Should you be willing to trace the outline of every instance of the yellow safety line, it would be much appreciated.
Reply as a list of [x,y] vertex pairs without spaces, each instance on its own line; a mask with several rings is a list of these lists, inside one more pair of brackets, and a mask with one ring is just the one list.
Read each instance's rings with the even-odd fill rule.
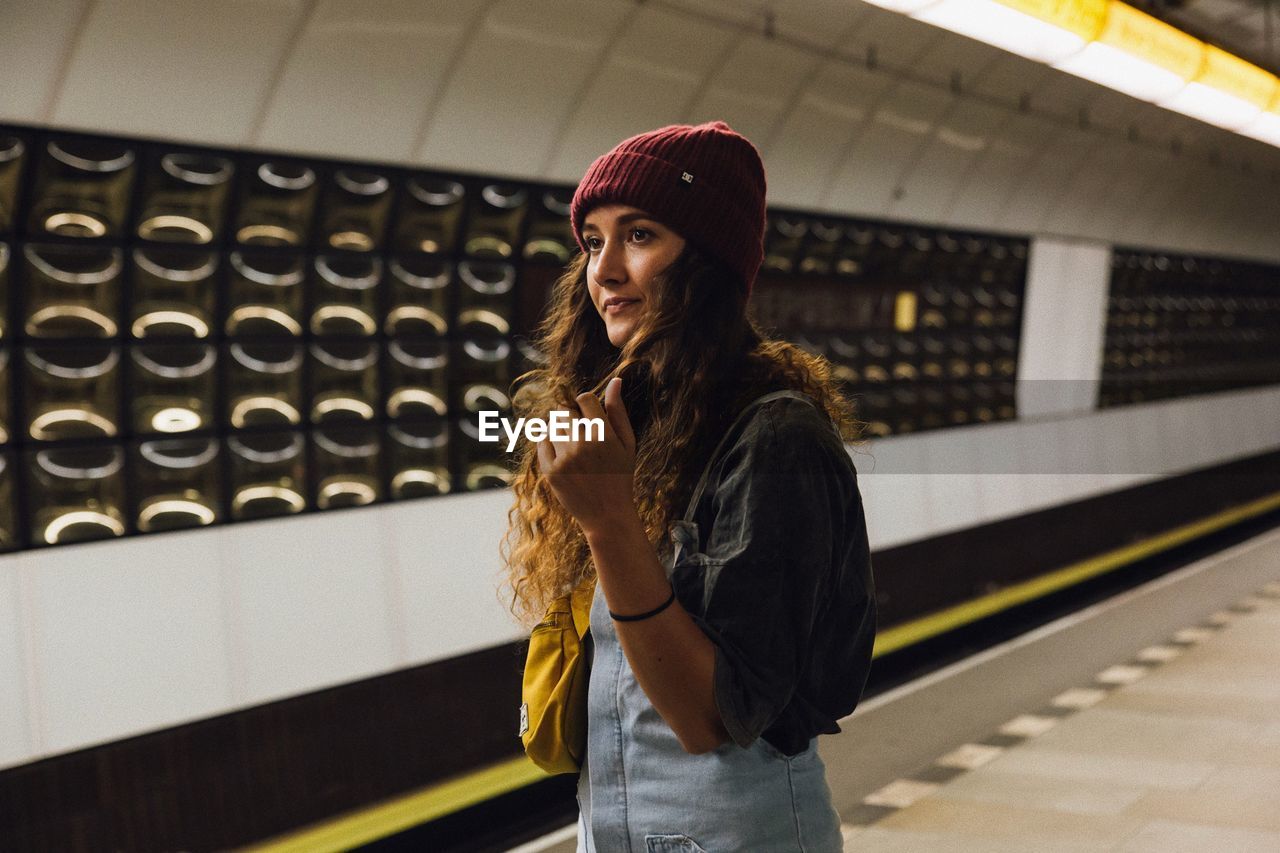
[[348,850],[458,811],[544,779],[548,776],[523,755],[392,800],[245,849],[254,853],[317,853]]
[[1280,506],[1280,492],[1271,495],[1080,562],[1032,579],[928,615],[878,633],[875,641],[873,655],[878,657],[944,633],[982,618],[1027,602],[1152,555]]
[[[325,853],[348,850],[453,813],[548,777],[523,755],[374,806],[245,849],[254,853]],[[995,592],[880,632],[875,641],[873,657],[880,656],[1080,582],[1280,506],[1280,491],[1274,494]]]

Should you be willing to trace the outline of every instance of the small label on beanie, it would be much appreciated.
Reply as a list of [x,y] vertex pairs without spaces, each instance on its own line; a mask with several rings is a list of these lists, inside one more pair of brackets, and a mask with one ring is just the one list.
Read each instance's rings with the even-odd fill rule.
[[693,175],[686,171],[681,174],[681,180],[687,184],[692,184],[693,180]]

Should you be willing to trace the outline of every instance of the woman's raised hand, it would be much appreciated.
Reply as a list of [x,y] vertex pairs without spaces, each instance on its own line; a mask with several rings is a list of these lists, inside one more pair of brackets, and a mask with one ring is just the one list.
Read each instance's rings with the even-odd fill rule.
[[552,492],[587,534],[604,531],[636,514],[633,490],[636,439],[621,395],[621,377],[615,377],[606,385],[603,407],[593,394],[586,392],[576,397],[577,412],[570,410],[570,417],[599,418],[604,422],[603,440],[554,441],[549,438],[537,443],[536,451],[539,469]]

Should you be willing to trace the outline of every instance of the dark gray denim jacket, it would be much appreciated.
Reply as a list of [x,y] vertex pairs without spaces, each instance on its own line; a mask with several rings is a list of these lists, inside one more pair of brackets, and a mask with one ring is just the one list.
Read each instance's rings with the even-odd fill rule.
[[732,426],[706,474],[706,489],[691,499],[691,521],[675,521],[670,532],[676,547],[670,576],[680,602],[716,646],[714,694],[724,725],[735,743],[746,748],[759,736],[788,756],[803,751],[816,734],[839,732],[838,720],[853,711],[866,684],[876,626],[874,585],[864,514],[855,470],[844,443],[823,411],[808,398],[794,393],[756,405]]

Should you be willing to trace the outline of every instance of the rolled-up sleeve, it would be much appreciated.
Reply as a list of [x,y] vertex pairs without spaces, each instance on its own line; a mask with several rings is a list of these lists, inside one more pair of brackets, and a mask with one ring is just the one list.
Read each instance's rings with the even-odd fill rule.
[[[776,720],[792,699],[812,651],[811,640],[839,567],[845,520],[851,498],[856,501],[855,475],[842,442],[807,403],[790,402],[760,412],[726,453],[713,500],[714,520],[704,542],[704,611],[696,620],[715,645],[714,696],[725,728],[738,746],[748,746]],[[813,414],[807,415],[784,406],[803,406]]]

